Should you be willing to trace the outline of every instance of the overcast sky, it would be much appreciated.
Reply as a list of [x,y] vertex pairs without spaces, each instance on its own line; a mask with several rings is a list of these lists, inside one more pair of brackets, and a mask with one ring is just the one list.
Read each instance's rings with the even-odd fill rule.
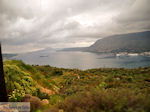
[[76,47],[89,46],[97,40],[104,37],[108,36],[108,35],[125,33],[145,31],[150,30],[150,0],[0,0],[0,40],[3,46],[3,52],[12,53],[17,53],[31,51],[45,48],[50,47],[57,48],[72,47]]

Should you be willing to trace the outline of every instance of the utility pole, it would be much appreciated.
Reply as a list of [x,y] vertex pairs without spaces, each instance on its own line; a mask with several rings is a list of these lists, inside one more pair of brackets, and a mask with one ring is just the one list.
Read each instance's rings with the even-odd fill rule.
[[1,46],[1,42],[0,44],[0,102],[8,102],[8,99],[6,87],[4,76],[3,65],[2,53]]

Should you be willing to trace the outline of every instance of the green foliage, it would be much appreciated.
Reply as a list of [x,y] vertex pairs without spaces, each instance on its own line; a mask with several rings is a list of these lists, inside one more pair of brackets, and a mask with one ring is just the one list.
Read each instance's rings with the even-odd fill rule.
[[107,87],[107,84],[104,82],[100,83],[97,87],[98,88],[103,88]]
[[49,95],[45,93],[43,93],[39,90],[41,89],[37,89],[37,90],[36,94],[33,94],[41,99],[49,99]]
[[55,109],[56,110],[63,109],[64,111],[65,112],[86,112],[148,112],[150,111],[149,104],[150,106],[150,101],[146,99],[150,99],[150,95],[146,94],[138,93],[138,94],[131,90],[125,89],[108,89],[106,90],[96,90],[86,91],[82,93],[66,98],[64,102],[59,103]]
[[22,90],[18,89],[14,89],[13,91],[9,96],[9,101],[16,102],[17,101],[21,101],[24,96],[25,96],[25,92]]
[[63,75],[63,72],[60,70],[56,70],[51,73],[54,75],[59,75],[57,76],[62,75]]
[[50,104],[55,105],[53,104],[59,103],[65,99],[61,96],[59,95],[51,95],[49,99],[50,103]]
[[8,93],[10,96],[10,100],[13,101],[20,101],[21,97],[23,97],[25,93],[26,94],[34,94],[32,93],[36,92],[36,88],[35,87],[36,83],[32,78],[30,74],[30,73],[27,72],[22,69],[23,68],[17,65],[21,65],[19,64],[23,62],[16,61],[10,62],[12,61],[6,61],[4,65],[5,74],[6,84],[8,92]]
[[[150,110],[149,106],[150,104],[150,67],[133,69],[113,68],[103,68],[86,70],[84,71],[76,69],[67,69],[59,68],[48,66],[33,66],[22,63],[24,62],[13,60],[8,60],[4,62],[5,76],[7,88],[9,95],[9,101],[21,101],[25,94],[30,94],[30,95],[39,97],[41,99],[48,99],[51,105],[48,111],[57,112],[61,111],[64,112],[149,112]],[[44,92],[40,90],[41,86],[46,91],[50,90],[54,92],[53,94],[51,93]]]

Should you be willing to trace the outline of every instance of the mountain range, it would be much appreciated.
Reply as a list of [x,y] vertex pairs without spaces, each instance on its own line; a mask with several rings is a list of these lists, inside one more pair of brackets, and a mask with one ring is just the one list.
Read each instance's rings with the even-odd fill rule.
[[146,52],[150,51],[150,31],[146,31],[144,32],[140,32],[124,34],[114,35],[103,38],[98,40],[92,45],[88,47],[71,48],[66,48],[62,50],[66,51],[78,51],[95,52],[107,53],[109,52],[113,53],[124,52],[135,53],[135,52],[137,53]]
[[[124,34],[114,35],[102,38],[98,40],[92,45],[88,47],[78,47],[70,48],[58,49],[48,48],[36,51],[20,54],[18,55],[34,55],[32,54],[37,55],[41,57],[47,57],[49,53],[57,51],[80,51],[85,52],[102,53],[118,53],[122,52],[135,53],[150,52],[150,31],[146,31],[144,32],[140,32]],[[3,54],[3,58],[8,59],[12,57],[15,57],[19,54]]]

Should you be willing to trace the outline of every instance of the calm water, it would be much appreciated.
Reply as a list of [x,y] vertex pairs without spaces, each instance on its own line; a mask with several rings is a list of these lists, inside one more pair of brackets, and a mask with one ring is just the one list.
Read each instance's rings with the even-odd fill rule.
[[22,60],[26,63],[29,64],[48,65],[54,66],[57,67],[70,68],[87,69],[104,67],[108,67],[123,68],[121,67],[128,68],[133,68],[150,66],[150,57],[146,56],[131,56],[117,57],[107,54],[98,54],[86,52],[57,52],[53,51],[48,53],[47,52],[43,52],[37,53],[37,52],[25,54],[23,54],[13,58],[13,59],[17,59]]

